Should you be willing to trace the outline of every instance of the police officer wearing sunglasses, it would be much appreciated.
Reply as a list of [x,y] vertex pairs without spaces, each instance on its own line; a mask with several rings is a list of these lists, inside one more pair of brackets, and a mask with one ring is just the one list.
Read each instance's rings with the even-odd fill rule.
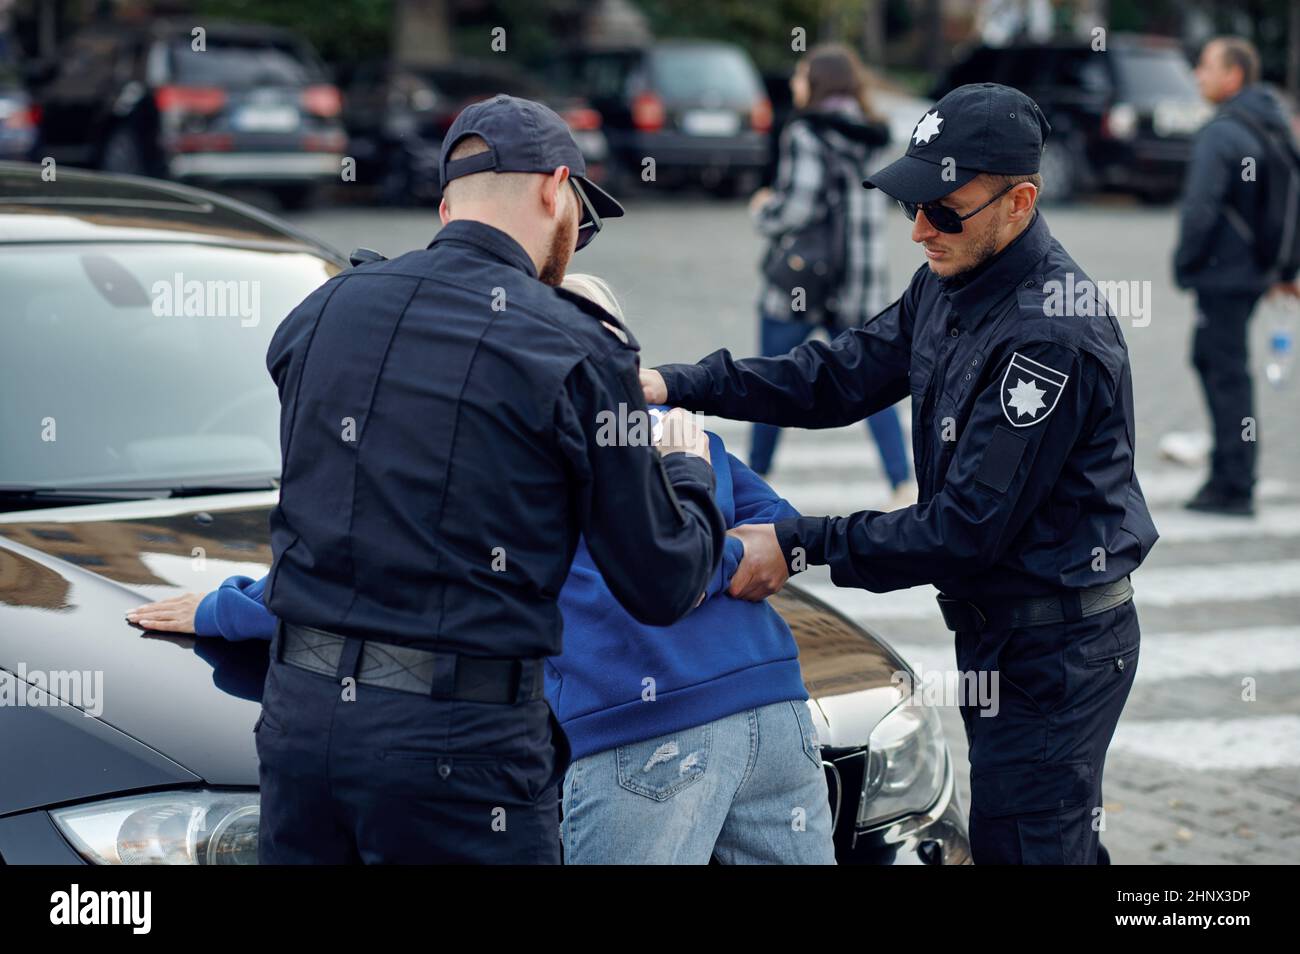
[[604,425],[647,414],[637,380],[638,344],[616,316],[557,286],[569,260],[622,207],[585,177],[584,160],[561,117],[538,103],[502,96],[463,110],[446,136],[442,157],[444,226],[428,248],[344,271],[308,297],[277,328],[267,360],[280,392],[283,474],[280,502],[270,517],[274,558],[263,600],[279,620],[256,734],[262,796],[259,859],[264,863],[560,862],[557,786],[567,766],[567,744],[543,697],[544,659],[560,652],[562,625],[557,599],[581,534],[614,595],[637,620],[653,625],[672,624],[696,604],[721,554],[725,524],[712,498],[714,478],[703,433],[672,438],[656,448]]
[[1036,208],[1039,161],[1049,126],[1032,99],[1006,86],[979,83],[954,90],[919,118],[905,155],[863,183],[895,197],[914,224],[912,237],[927,257],[899,299],[867,323],[826,343],[808,342],[782,357],[736,360],[721,350],[692,365],[672,364],[641,373],[647,399],[742,420],[815,428],[846,426],[910,396],[919,502],[903,510],[802,518],[739,530],[747,550],[731,593],[749,599],[764,598],[807,565],[828,565],[835,584],[883,592],[925,584],[936,586],[941,617],[954,633],[958,671],[996,673],[997,710],[968,697],[961,708],[970,747],[972,848],[976,863],[1094,863],[1108,858],[1098,839],[1105,824],[1101,788],[1105,754],[1135,674],[1140,632],[1129,579],[1157,538],[1134,469],[1134,413],[1129,360],[1119,324],[1102,301],[1060,303],[1059,292],[1071,272],[1075,290],[1091,287]]

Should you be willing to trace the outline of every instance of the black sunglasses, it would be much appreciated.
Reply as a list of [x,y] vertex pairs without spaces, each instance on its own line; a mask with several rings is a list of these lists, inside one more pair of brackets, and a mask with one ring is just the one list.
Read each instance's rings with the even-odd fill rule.
[[579,183],[570,177],[569,182],[573,187],[579,199],[581,212],[575,251],[585,248],[602,228],[602,221]]
[[955,210],[932,202],[924,203],[911,203],[898,199],[898,203],[909,220],[915,222],[918,211],[923,211],[928,221],[937,231],[948,234],[960,234],[963,230],[963,222],[979,213],[1020,183],[1012,183],[975,209],[964,215],[959,215]]

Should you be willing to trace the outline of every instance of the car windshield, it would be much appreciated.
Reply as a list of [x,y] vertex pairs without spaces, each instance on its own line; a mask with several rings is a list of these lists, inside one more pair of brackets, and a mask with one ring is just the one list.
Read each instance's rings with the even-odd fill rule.
[[654,86],[666,100],[697,100],[704,96],[712,95],[725,102],[749,104],[760,94],[761,86],[754,68],[745,55],[738,50],[715,47],[668,47],[655,50],[653,57]]
[[5,288],[5,306],[0,315],[0,348],[6,357],[0,392],[0,486],[40,488],[176,487],[237,476],[279,476],[278,395],[265,367],[266,349],[280,319],[338,269],[315,255],[188,244],[85,244],[0,246],[0,287]]
[[1148,53],[1130,52],[1115,58],[1122,88],[1128,97],[1145,100],[1158,98],[1199,99],[1199,93],[1189,64],[1177,53],[1152,52]]
[[268,41],[254,41],[242,42],[209,38],[203,51],[194,51],[189,42],[178,42],[171,46],[172,70],[177,82],[184,85],[236,88],[283,85],[299,86],[320,82],[322,77],[315,64],[308,61],[291,49]]

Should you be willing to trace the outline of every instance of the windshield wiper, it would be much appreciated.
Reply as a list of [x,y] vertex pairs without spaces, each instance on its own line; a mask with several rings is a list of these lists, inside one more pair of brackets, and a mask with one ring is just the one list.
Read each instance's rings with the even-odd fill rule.
[[127,500],[143,498],[171,498],[201,496],[215,494],[278,489],[279,477],[256,475],[247,477],[220,478],[193,481],[125,483],[86,487],[76,487],[41,485],[0,484],[0,498],[12,500],[17,499]]

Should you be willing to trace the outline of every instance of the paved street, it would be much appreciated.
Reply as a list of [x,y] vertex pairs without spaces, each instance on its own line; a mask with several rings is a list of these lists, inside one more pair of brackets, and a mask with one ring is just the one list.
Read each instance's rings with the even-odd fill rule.
[[[1280,391],[1257,385],[1261,440],[1262,512],[1250,520],[1184,514],[1179,505],[1198,485],[1200,474],[1158,459],[1157,446],[1163,433],[1205,429],[1200,397],[1187,360],[1192,299],[1172,287],[1168,261],[1175,228],[1175,213],[1108,198],[1078,209],[1046,211],[1054,232],[1094,280],[1150,282],[1150,323],[1124,327],[1132,353],[1138,411],[1139,472],[1162,539],[1134,581],[1144,636],[1136,683],[1111,751],[1106,777],[1106,841],[1117,863],[1295,863],[1300,861],[1300,475],[1300,384]],[[747,356],[755,351],[756,331],[753,304],[759,248],[742,205],[683,195],[664,202],[630,202],[628,219],[612,222],[596,243],[577,257],[573,269],[601,274],[621,297],[648,364],[696,358],[721,346]],[[888,496],[878,459],[860,426],[839,431],[787,433],[773,482],[805,514],[839,514],[883,506]],[[803,575],[799,582],[874,630],[927,670],[953,668],[951,636],[942,628],[930,587],[882,596],[833,588],[822,567]],[[362,244],[392,255],[427,243],[438,225],[435,211],[338,209],[292,215],[297,223],[344,251]],[[892,213],[889,245],[892,285],[899,290],[920,261],[902,214]],[[965,743],[956,709],[942,711],[950,745],[965,774]],[[1255,367],[1262,369],[1272,310],[1257,312],[1254,331]],[[742,458],[747,444],[745,426],[716,421],[718,431]]]

